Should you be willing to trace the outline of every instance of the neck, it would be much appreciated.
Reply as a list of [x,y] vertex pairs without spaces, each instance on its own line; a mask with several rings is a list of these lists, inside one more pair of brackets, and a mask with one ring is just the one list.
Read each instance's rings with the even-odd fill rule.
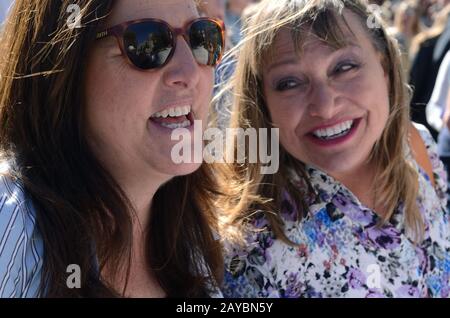
[[[130,267],[130,274],[125,293],[125,297],[166,297],[165,293],[157,281],[154,273],[150,271],[147,261],[147,248],[148,250],[146,235],[151,213],[151,207],[154,195],[161,186],[171,178],[165,175],[140,173],[142,174],[133,177],[131,173],[121,177],[115,176],[118,183],[125,193],[130,202],[135,213],[132,214],[132,253]],[[109,264],[101,274],[111,285],[117,292],[122,292],[125,285],[126,274],[121,274],[115,278],[111,275],[116,264]]]
[[344,173],[333,175],[331,176],[340,182],[346,187],[357,197],[360,202],[369,208],[377,212],[382,213],[375,205],[374,185],[374,181],[376,172],[373,164],[368,163],[362,165],[351,171]]
[[[128,198],[135,213],[132,214],[133,228],[133,237],[139,233],[143,233],[147,227],[150,219],[152,202],[155,194],[160,187],[165,183],[170,180],[170,176],[154,173],[142,173],[140,174],[132,175],[128,174],[126,177],[118,178],[118,182]],[[135,239],[140,239],[139,237]]]

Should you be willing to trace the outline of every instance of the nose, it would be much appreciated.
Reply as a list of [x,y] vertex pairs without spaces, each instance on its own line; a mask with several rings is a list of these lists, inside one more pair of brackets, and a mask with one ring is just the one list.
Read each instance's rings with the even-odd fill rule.
[[333,88],[326,82],[317,82],[312,85],[309,98],[308,109],[310,115],[314,117],[319,117],[322,119],[330,119],[334,117],[338,110],[336,103],[336,94]]
[[186,40],[182,36],[178,36],[176,47],[171,60],[169,62],[163,69],[164,73],[163,79],[166,85],[173,87],[177,87],[190,89],[194,88],[198,84],[200,77],[200,67],[196,61]]

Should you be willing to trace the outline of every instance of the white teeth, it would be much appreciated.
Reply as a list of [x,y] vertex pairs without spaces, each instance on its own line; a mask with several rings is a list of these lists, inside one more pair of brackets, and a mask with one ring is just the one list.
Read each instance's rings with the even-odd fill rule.
[[313,132],[314,135],[322,139],[332,139],[343,136],[344,135],[348,133],[352,126],[354,121],[350,120],[345,122],[338,124],[335,126],[324,129],[320,129]]
[[165,110],[154,114],[150,117],[157,118],[167,118],[168,116],[173,117],[177,117],[187,115],[191,112],[191,106],[184,106],[180,107],[176,107],[168,109]]
[[333,128],[327,128],[326,130],[327,136],[330,136],[335,135],[335,132]]
[[181,123],[172,123],[168,124],[163,122],[159,123],[162,126],[170,129],[185,128],[190,126],[191,124],[192,123],[188,120],[185,121]]

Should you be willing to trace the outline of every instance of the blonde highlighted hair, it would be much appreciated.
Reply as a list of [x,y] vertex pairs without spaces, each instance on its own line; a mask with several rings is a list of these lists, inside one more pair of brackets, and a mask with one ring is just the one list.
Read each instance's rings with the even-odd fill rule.
[[[371,15],[366,1],[330,0],[263,0],[258,6],[258,10],[246,22],[245,37],[236,50],[239,54],[235,73],[227,88],[234,92],[233,111],[231,122],[232,127],[272,128],[271,121],[262,88],[262,69],[274,53],[273,46],[276,36],[282,28],[290,28],[292,32],[292,39],[300,51],[305,35],[305,27],[331,46],[337,48],[345,46],[346,42],[342,26],[348,26],[343,15],[344,9],[355,14],[360,19],[374,47],[382,57],[382,65],[389,78],[389,94],[390,108],[388,121],[382,135],[374,146],[369,159],[375,163],[377,170],[375,181],[375,206],[381,205],[387,213],[382,217],[382,222],[388,221],[401,202],[405,208],[405,222],[412,239],[418,241],[422,237],[424,224],[416,203],[418,188],[418,174],[409,160],[405,156],[408,144],[409,112],[410,93],[401,66],[400,51],[395,41],[387,35],[382,21],[378,21],[381,26],[377,28],[369,28],[366,23]],[[222,232],[226,239],[243,239],[242,234],[253,214],[258,211],[265,214],[276,237],[292,245],[284,233],[282,219],[279,213],[281,207],[283,190],[287,192],[298,208],[300,220],[307,213],[309,198],[318,199],[311,185],[304,164],[292,156],[280,144],[280,170],[274,175],[260,175],[261,163],[253,163],[222,165],[219,169],[218,176],[223,178],[221,184],[230,196],[220,198],[217,203],[223,212]],[[293,170],[305,184],[300,188],[290,176]]]

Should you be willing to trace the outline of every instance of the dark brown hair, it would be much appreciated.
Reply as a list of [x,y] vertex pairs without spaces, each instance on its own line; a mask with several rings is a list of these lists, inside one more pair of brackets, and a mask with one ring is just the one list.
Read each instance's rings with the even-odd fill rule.
[[[42,235],[44,247],[44,262],[40,296],[53,297],[76,297],[121,296],[124,292],[114,290],[100,276],[102,269],[114,263],[115,277],[121,272],[129,270],[131,251],[131,205],[121,188],[94,156],[89,148],[84,131],[84,94],[83,81],[88,53],[104,18],[113,7],[114,0],[16,0],[1,36],[0,59],[0,148],[2,160],[15,161],[10,176],[23,184],[36,209],[37,225]],[[153,199],[150,224],[147,235],[148,264],[169,297],[203,297],[211,290],[211,277],[218,281],[221,276],[222,260],[219,246],[213,235],[216,222],[210,201],[215,195],[212,174],[207,165],[202,165],[198,171],[188,176],[176,177],[160,188]],[[82,268],[81,289],[69,289],[66,285],[68,264],[77,264]],[[77,4],[82,10],[81,28],[68,28],[67,23],[69,4]]]

